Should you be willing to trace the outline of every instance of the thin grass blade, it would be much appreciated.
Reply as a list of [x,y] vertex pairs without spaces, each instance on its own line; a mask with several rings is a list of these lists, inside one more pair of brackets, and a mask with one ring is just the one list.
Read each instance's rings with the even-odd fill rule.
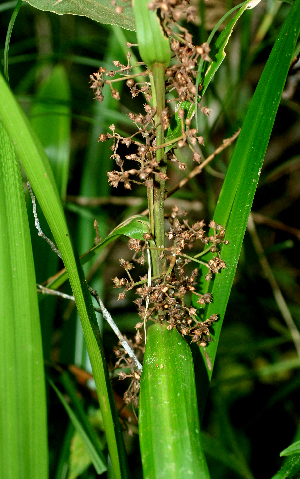
[[98,444],[92,439],[90,435],[87,431],[82,421],[68,403],[64,397],[64,396],[55,385],[52,380],[49,380],[50,385],[51,385],[64,407],[74,427],[79,434],[88,452],[97,474],[101,474],[107,470],[105,463],[104,455],[100,449]]
[[8,28],[5,42],[4,53],[4,75],[7,82],[9,82],[8,63],[8,57],[10,40],[14,24],[19,11],[22,5],[22,0],[18,0],[13,12]]
[[[226,18],[230,14],[239,7],[241,7],[237,13],[218,37],[216,41],[213,45],[209,54],[211,58],[210,62],[201,59],[198,66],[198,70],[196,88],[201,91],[201,97],[204,95],[206,90],[218,69],[226,56],[225,50],[233,30],[238,20],[244,12],[247,7],[247,1],[236,6],[224,15],[215,27],[208,39],[207,43],[210,44],[214,34],[217,30],[218,27]],[[170,125],[167,130],[166,135],[166,143],[169,143],[181,136],[182,126],[182,121],[178,113],[180,107],[184,112],[184,119],[191,118],[195,115],[197,124],[197,111],[194,104],[187,101],[177,104],[176,110],[174,116],[171,118]],[[172,143],[165,147],[165,153],[173,147]],[[198,95],[196,95],[195,105],[198,102]]]
[[[234,28],[237,22],[241,16],[247,8],[249,2],[244,2],[244,4],[241,4],[235,7],[225,15],[227,16],[235,9],[241,6],[237,13],[220,34],[217,39],[213,45],[209,54],[212,60],[211,62],[204,62],[200,62],[199,67],[200,68],[198,81],[201,89],[201,96],[203,96],[209,84],[222,63],[226,56],[225,49],[227,45]],[[210,35],[208,42],[210,42],[212,35]],[[203,65],[201,70],[201,63]]]

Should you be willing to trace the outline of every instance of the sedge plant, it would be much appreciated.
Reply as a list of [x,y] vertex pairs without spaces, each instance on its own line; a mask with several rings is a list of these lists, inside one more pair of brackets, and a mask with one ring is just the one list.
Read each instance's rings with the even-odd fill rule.
[[[252,1],[241,4],[238,11],[213,44],[213,34],[201,45],[194,45],[192,35],[181,20],[193,20],[196,11],[187,1],[149,2],[145,0],[133,0],[133,20],[121,6],[99,6],[98,14],[72,4],[57,1],[53,7],[57,13],[71,12],[100,18],[103,11],[114,19],[117,12],[121,26],[135,26],[140,62],[131,64],[131,53],[127,54],[127,64],[114,60],[116,70],[108,71],[103,66],[91,76],[91,87],[101,104],[108,88],[114,99],[120,98],[114,82],[125,81],[133,99],[142,98],[144,113],[129,113],[129,117],[137,129],[129,138],[118,132],[114,124],[99,136],[100,143],[109,142],[116,169],[107,173],[111,187],[123,187],[128,190],[143,186],[147,195],[148,210],[128,218],[80,258],[72,244],[54,176],[45,153],[5,80],[0,76],[0,102],[2,179],[8,178],[0,183],[3,196],[11,189],[21,192],[21,178],[16,168],[14,151],[20,160],[35,196],[51,230],[56,244],[55,248],[64,262],[65,270],[47,282],[47,289],[56,290],[68,277],[81,322],[96,384],[113,475],[116,479],[130,477],[123,440],[111,386],[102,340],[90,294],[95,297],[106,320],[110,316],[97,292],[88,286],[81,266],[120,235],[129,237],[129,248],[133,253],[132,260],[119,259],[125,275],[113,279],[114,286],[121,289],[119,300],[134,289],[138,297],[135,301],[140,318],[135,338],[128,349],[122,336],[115,367],[119,369],[120,378],[130,378],[131,382],[124,401],[139,410],[139,436],[144,478],[210,478],[200,434],[204,404],[212,374],[222,324],[245,230],[267,145],[300,29],[300,0],[295,1],[273,48],[255,93],[239,137],[220,195],[214,216],[207,227],[202,219],[190,225],[189,218],[174,204],[171,213],[166,214],[164,199],[173,192],[167,188],[169,164],[184,172],[188,168],[177,152],[187,147],[195,164],[194,175],[204,168],[200,153],[205,141],[194,120],[201,115],[209,115],[209,108],[202,105],[202,97],[225,56],[225,49],[235,24],[246,9],[255,6]],[[17,445],[11,430],[7,430],[7,423],[2,421],[1,426],[7,437],[7,447],[13,459],[21,448],[23,462],[32,451],[26,441],[26,425]],[[105,459],[90,432],[81,428],[98,474],[106,469]],[[6,288],[5,319],[17,325],[18,317],[11,304],[18,300],[15,287]],[[40,437],[42,477],[47,477],[46,429],[43,415],[43,428],[35,438]],[[28,278],[35,317],[28,315],[28,323],[32,329],[37,322],[36,301],[32,294],[35,279],[30,262]],[[5,226],[16,213],[7,210],[7,201],[3,200],[1,223]],[[8,389],[9,396],[3,404],[13,418],[21,406],[7,407],[16,391]],[[16,265],[6,261],[12,255],[5,245],[2,260],[6,271],[13,271]],[[200,398],[193,371],[201,364],[201,391]],[[21,349],[16,364],[16,376],[24,374]],[[37,383],[39,401],[45,406],[43,383]],[[144,274],[137,278],[133,277],[135,266],[144,268]],[[41,357],[41,340],[29,338],[25,341],[35,343]],[[34,402],[34,394],[30,405],[21,400],[30,416]],[[32,371],[33,364],[27,354],[25,367]],[[193,361],[191,345],[201,352]],[[32,260],[24,254],[18,261],[22,264]],[[221,147],[225,148],[238,136],[238,132]],[[36,465],[31,477],[39,477],[40,470]],[[15,331],[9,331],[11,343],[15,343]],[[65,404],[74,425],[80,426]],[[13,164],[14,175],[6,175]],[[14,282],[12,273],[5,282]],[[46,8],[37,0],[37,8]],[[28,221],[23,211],[22,223]],[[22,387],[18,397],[27,392]],[[40,447],[35,443],[34,448],[36,454]],[[3,471],[6,459],[1,457]],[[26,247],[30,249],[26,232]],[[15,205],[17,211],[25,206]],[[17,233],[12,229],[11,238]]]

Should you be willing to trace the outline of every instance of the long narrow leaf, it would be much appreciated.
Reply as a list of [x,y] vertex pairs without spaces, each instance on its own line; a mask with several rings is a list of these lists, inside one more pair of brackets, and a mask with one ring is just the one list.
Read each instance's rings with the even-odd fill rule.
[[[56,184],[61,198],[64,202],[68,182],[71,135],[70,88],[65,69],[62,65],[56,65],[49,73],[40,84],[31,109],[31,123],[45,150],[52,168]],[[30,197],[28,207],[30,212],[29,219],[32,235],[32,244],[36,271],[37,283],[43,283],[47,277],[51,277],[58,271],[60,259],[51,250],[46,242],[36,234]],[[50,359],[51,345],[53,330],[53,320],[56,302],[54,298],[49,296],[39,303],[44,355],[45,360]],[[38,204],[37,212],[43,232],[49,237],[50,230]]]
[[210,52],[210,56],[212,60],[210,63],[205,62],[203,71],[202,71],[200,76],[204,80],[200,80],[201,96],[203,96],[209,84],[222,63],[226,56],[225,49],[227,45],[235,25],[241,16],[248,7],[248,3],[244,1],[244,3],[233,18],[228,24],[218,37],[216,41],[213,45]]
[[4,53],[4,75],[7,81],[9,81],[8,66],[8,57],[9,47],[11,35],[16,18],[20,9],[22,5],[22,0],[18,0],[18,1],[15,7],[8,27],[5,44]]
[[63,405],[74,427],[79,434],[89,454],[91,460],[96,470],[97,474],[101,474],[107,470],[106,466],[105,466],[103,454],[99,447],[100,446],[96,447],[91,438],[83,426],[82,422],[77,416],[71,407],[67,402],[63,395],[55,385],[52,380],[49,379],[49,382],[52,387]]
[[0,288],[0,360],[1,364],[0,395],[0,476],[7,479],[48,478],[48,463],[46,409],[43,358],[35,276],[29,229],[20,169],[9,136],[0,122]]
[[[244,236],[247,223],[264,158],[291,60],[300,30],[300,0],[296,0],[288,15],[272,50],[257,87],[240,134],[220,195],[214,217],[215,222],[226,227],[226,237],[231,243],[222,249],[222,257],[228,268],[216,277],[212,290],[214,302],[209,305],[206,312],[207,316],[217,312],[220,316],[220,320],[216,323],[212,342],[203,354],[208,376],[211,378],[221,328]],[[208,362],[205,354],[209,357]]]
[[[225,49],[235,26],[241,16],[248,7],[249,2],[245,2],[236,6],[224,15],[215,27],[208,40],[209,45],[215,31],[222,22],[235,10],[239,7],[241,7],[234,17],[220,34],[211,49],[210,53],[211,61],[208,62],[201,59],[198,66],[197,84],[196,82],[197,90],[201,89],[201,96],[204,96],[206,90],[220,66],[226,56]],[[171,120],[166,133],[166,143],[170,143],[181,135],[182,127],[182,121],[178,113],[179,108],[183,110],[185,115],[184,118],[191,118],[195,115],[197,124],[197,109],[195,109],[195,105],[187,101],[185,101],[177,104],[175,113]],[[173,147],[172,143],[165,148],[165,153]],[[198,94],[194,103],[198,104]]]
[[52,70],[49,76],[44,80],[40,86],[34,101],[31,111],[31,123],[45,150],[53,171],[59,193],[63,201],[65,200],[69,170],[70,144],[71,120],[70,101],[71,103],[70,88],[65,68],[61,65],[57,65]]
[[114,401],[98,325],[93,308],[91,299],[79,260],[73,248],[60,201],[50,166],[43,150],[15,99],[5,82],[2,76],[0,76],[0,117],[13,143],[27,175],[59,249],[66,267],[81,321],[96,383],[99,400],[104,420],[104,425],[111,458],[113,464],[115,479],[127,477],[127,462],[116,409]]

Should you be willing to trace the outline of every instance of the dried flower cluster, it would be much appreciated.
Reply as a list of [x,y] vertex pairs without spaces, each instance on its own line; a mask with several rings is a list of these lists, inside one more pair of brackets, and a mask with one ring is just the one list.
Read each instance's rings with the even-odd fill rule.
[[[117,360],[115,364],[114,369],[120,369],[119,376],[119,380],[130,379],[130,385],[123,397],[125,404],[131,404],[135,407],[138,407],[138,397],[140,386],[140,379],[141,373],[136,368],[132,359],[128,357],[126,352],[123,347],[119,346],[121,347],[115,349],[115,353]],[[143,357],[145,351],[144,340],[142,336],[138,330],[133,341],[129,339],[124,336],[130,346],[135,353],[137,357]],[[122,371],[122,369],[126,370],[128,371],[126,372]],[[128,372],[129,368],[130,372]]]
[[[153,1],[148,4],[148,9],[159,9],[162,20],[162,24],[167,36],[172,39],[170,45],[173,56],[171,64],[166,71],[167,81],[167,92],[171,92],[176,89],[177,95],[176,100],[181,102],[188,101],[193,104],[195,101],[196,91],[195,80],[197,73],[197,66],[200,57],[204,61],[211,61],[209,56],[210,48],[208,44],[204,43],[200,46],[194,46],[192,36],[187,29],[180,25],[178,21],[184,18],[188,21],[195,21],[196,17],[196,7],[190,6],[188,1],[183,0],[167,0],[163,2],[157,2]],[[203,113],[208,114],[209,110],[202,109]],[[179,32],[174,33],[175,27]]]
[[[168,329],[176,328],[183,336],[192,336],[192,342],[196,342],[200,346],[206,346],[210,339],[209,326],[219,318],[215,313],[204,321],[199,320],[199,311],[196,307],[188,305],[192,294],[198,297],[196,302],[201,308],[212,301],[211,293],[201,294],[197,292],[198,269],[196,268],[188,275],[186,271],[186,266],[193,261],[206,266],[208,271],[205,276],[205,280],[210,280],[213,274],[217,274],[222,269],[226,268],[224,261],[220,258],[218,245],[229,243],[224,239],[225,233],[224,228],[211,221],[208,226],[214,230],[214,234],[208,237],[204,229],[205,225],[203,221],[197,222],[191,227],[187,220],[179,221],[178,217],[179,211],[175,205],[169,220],[172,226],[166,235],[173,245],[165,248],[161,254],[165,261],[165,273],[160,277],[152,279],[151,286],[147,282],[147,278],[140,278],[141,282],[135,283],[130,272],[134,267],[133,263],[121,259],[120,263],[126,272],[128,277],[113,279],[115,288],[125,288],[118,298],[124,298],[126,291],[135,288],[138,299],[135,300],[142,322],[137,325],[142,328],[143,323],[149,320],[168,323]],[[136,252],[134,260],[141,264],[145,263],[145,249],[152,249],[149,241],[130,240],[129,247]],[[192,247],[197,240],[207,246],[202,254],[212,252],[215,256],[206,263],[199,260],[199,254],[193,257],[186,254],[184,250]]]
[[[167,175],[161,172],[155,157],[156,152],[155,141],[154,114],[153,109],[148,104],[144,105],[146,115],[129,113],[130,118],[139,130],[131,136],[124,138],[115,131],[115,126],[111,124],[110,129],[112,133],[108,133],[100,136],[100,141],[104,141],[113,138],[113,145],[110,147],[113,152],[111,156],[115,161],[120,170],[108,172],[108,181],[113,187],[117,187],[121,181],[126,189],[131,189],[131,183],[143,184],[148,188],[152,186],[153,178],[160,179],[167,179]],[[124,145],[132,151],[125,156],[125,160],[136,162],[137,167],[124,170],[124,161],[118,152],[119,145]],[[134,137],[139,133],[143,136],[144,143]]]
[[[118,60],[113,62],[117,70],[108,71],[101,66],[97,72],[90,76],[92,88],[95,94],[95,98],[102,102],[104,85],[108,84],[115,99],[119,99],[119,93],[113,86],[116,81],[125,80],[133,98],[141,92],[148,103],[144,105],[145,114],[137,114],[129,113],[129,117],[137,128],[137,132],[127,139],[116,133],[114,124],[110,126],[111,133],[101,134],[98,141],[114,140],[111,148],[113,152],[112,156],[120,170],[108,172],[108,180],[113,187],[117,187],[121,181],[126,189],[131,189],[131,182],[143,184],[148,188],[152,187],[153,181],[166,180],[168,175],[160,170],[160,165],[156,159],[156,150],[161,147],[156,146],[155,128],[157,127],[154,120],[155,110],[149,105],[152,95],[150,82],[146,80],[149,75],[147,70],[139,74],[139,77],[145,75],[145,82],[137,84],[131,71],[135,67],[129,65],[130,57],[130,51],[127,55],[127,65],[123,65]],[[195,80],[197,73],[196,67],[200,56],[204,61],[209,61],[209,45],[205,43],[200,46],[193,46],[191,33],[177,23],[181,18],[185,18],[189,21],[194,21],[196,12],[195,7],[189,5],[188,1],[169,0],[161,2],[150,2],[147,8],[158,10],[166,35],[172,39],[170,44],[173,56],[170,66],[166,69],[166,93],[170,93],[168,101],[189,102],[194,105],[196,92]],[[178,161],[174,153],[175,146],[181,148],[188,144],[193,153],[193,160],[200,163],[200,155],[194,148],[197,144],[204,145],[203,136],[197,136],[197,130],[191,127],[191,120],[183,109],[179,107],[178,114],[181,120],[181,135],[166,142],[167,152],[163,158],[178,163],[179,169],[184,170],[186,165]],[[126,145],[127,148],[134,146],[125,157],[126,160],[132,160],[137,162],[137,167],[124,169],[124,161],[118,151],[120,145]],[[169,112],[167,108],[162,112],[161,123],[168,136],[169,120]],[[208,116],[210,111],[207,107],[201,107],[201,111]],[[176,24],[177,32],[173,32]],[[113,5],[117,5],[114,0]]]
[[[114,88],[113,84],[119,81],[126,80],[126,84],[130,89],[133,98],[137,96],[139,93],[143,93],[147,101],[150,101],[151,95],[149,94],[150,86],[149,82],[136,83],[134,79],[135,75],[131,74],[130,73],[133,68],[144,63],[139,63],[133,66],[129,65],[131,55],[129,51],[127,54],[127,65],[123,65],[118,61],[113,61],[114,66],[119,69],[107,71],[105,67],[100,67],[97,72],[90,75],[91,89],[94,90],[95,99],[102,102],[104,98],[102,92],[105,84],[109,85],[111,91],[112,97],[118,100],[120,99],[118,91]],[[139,73],[139,76],[147,76],[147,70],[143,73]],[[128,43],[127,46],[129,47],[132,45]]]
[[193,23],[196,19],[196,10],[195,6],[191,6],[189,0],[165,0],[163,1],[150,1],[148,4],[148,8],[154,10],[158,10],[162,19],[164,23],[171,24],[176,24],[180,20],[184,18],[188,21]]
[[[165,72],[165,90],[168,105],[157,118],[157,110],[150,105],[153,96],[151,80],[152,74],[146,67],[142,74],[139,67],[139,79],[145,77],[145,82],[136,81],[133,69],[136,65],[130,66],[130,53],[127,54],[127,66],[117,61],[113,62],[116,70],[108,71],[102,67],[89,78],[97,100],[103,102],[103,89],[105,84],[109,85],[113,98],[119,99],[119,94],[114,86],[117,81],[125,80],[133,99],[141,94],[145,102],[141,113],[129,113],[129,117],[135,127],[135,131],[130,137],[124,137],[117,133],[115,125],[111,125],[108,132],[100,135],[99,141],[112,140],[111,155],[118,168],[108,173],[108,182],[114,187],[118,187],[120,183],[127,189],[131,189],[134,183],[146,186],[148,195],[150,213],[155,188],[164,191],[164,181],[168,179],[166,172],[168,161],[176,162],[180,170],[185,170],[186,164],[178,160],[175,154],[175,148],[181,148],[187,145],[192,151],[194,161],[200,163],[199,146],[204,144],[204,140],[192,126],[192,116],[182,102],[189,102],[191,110],[195,110],[197,66],[200,60],[209,61],[210,46],[205,43],[200,46],[193,45],[192,36],[178,21],[183,18],[188,21],[195,21],[196,11],[188,0],[149,1],[148,8],[157,11],[165,35],[170,38],[172,57],[170,64]],[[175,206],[169,218],[170,228],[166,235],[167,247],[155,242],[155,227],[150,228],[151,233],[144,234],[144,241],[131,238],[128,247],[134,252],[132,262],[121,258],[120,263],[125,272],[124,277],[113,279],[114,287],[123,289],[118,298],[124,298],[127,291],[135,289],[137,297],[135,301],[141,320],[136,326],[138,332],[131,348],[140,352],[144,349],[142,337],[139,331],[148,320],[166,323],[169,330],[176,328],[183,336],[189,336],[192,341],[203,347],[210,341],[210,327],[219,318],[216,313],[207,318],[203,317],[206,305],[213,301],[210,293],[201,294],[197,292],[198,268],[191,269],[190,262],[207,267],[206,281],[226,267],[220,256],[220,244],[226,244],[224,228],[211,221],[208,226],[214,232],[210,236],[206,234],[204,221],[199,221],[190,226],[187,219],[179,220],[179,210]],[[125,401],[137,405],[138,386],[140,373],[136,372],[132,361],[121,347],[116,351],[117,357],[116,368],[125,367],[131,370],[130,374],[120,372],[120,379],[131,378],[133,382],[125,395]],[[142,265],[148,264],[148,273],[137,281],[132,278],[134,263]],[[178,102],[176,130],[172,130],[170,125],[171,105],[174,100]],[[187,255],[186,250],[192,248],[197,240],[204,245],[204,251],[193,256]],[[159,274],[155,276],[151,275],[150,256],[159,258]],[[157,127],[166,132],[164,143],[156,137]],[[201,257],[208,252],[212,253],[208,262],[204,262]],[[202,114],[209,115],[210,110],[206,107],[201,107]],[[121,13],[123,8],[119,6],[112,0],[117,12]],[[192,302],[193,294],[196,299]]]

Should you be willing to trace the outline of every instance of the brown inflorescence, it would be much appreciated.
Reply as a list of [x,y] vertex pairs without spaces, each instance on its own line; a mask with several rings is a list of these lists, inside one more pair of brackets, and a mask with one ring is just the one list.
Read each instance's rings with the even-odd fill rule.
[[[215,232],[209,236],[206,234],[204,221],[199,221],[190,226],[186,219],[179,220],[179,210],[175,205],[169,218],[171,226],[166,235],[172,246],[164,248],[161,254],[165,261],[165,269],[164,274],[151,280],[150,286],[146,276],[135,283],[129,273],[133,266],[129,261],[120,260],[121,265],[127,273],[127,278],[113,279],[115,288],[124,288],[123,292],[119,298],[125,298],[123,293],[134,288],[138,298],[134,301],[137,306],[139,314],[143,323],[149,320],[156,322],[166,322],[169,330],[175,328],[184,336],[191,336],[193,342],[197,342],[198,346],[205,346],[211,340],[209,328],[219,317],[215,314],[204,320],[200,319],[201,309],[213,301],[210,293],[201,294],[197,292],[197,284],[199,272],[198,268],[194,268],[191,272],[187,273],[186,268],[193,261],[200,263],[206,267],[209,272],[204,276],[208,281],[213,275],[218,273],[227,266],[220,257],[219,248],[221,244],[228,244],[228,241],[224,239],[225,231],[223,227],[212,221],[208,225]],[[135,251],[133,260],[145,264],[145,250],[151,250],[151,243],[130,239],[129,244],[130,249]],[[198,260],[199,254],[193,257],[186,254],[184,250],[193,248],[195,241],[199,241],[205,246],[205,252],[213,252],[213,257],[206,263]],[[191,295],[194,295],[197,308],[191,305]],[[144,258],[141,262],[139,258]]]
[[[112,141],[111,150],[111,157],[115,162],[117,168],[107,174],[110,186],[117,187],[121,184],[127,189],[131,189],[133,184],[144,185],[149,191],[154,186],[167,179],[166,166],[168,161],[175,162],[180,170],[186,170],[187,164],[176,157],[175,148],[184,149],[187,145],[192,152],[193,161],[201,162],[200,148],[204,143],[204,138],[198,135],[197,129],[192,127],[192,117],[188,116],[182,102],[189,102],[195,110],[198,93],[196,85],[197,69],[200,60],[210,62],[210,48],[208,44],[194,45],[192,36],[179,20],[196,21],[196,10],[188,0],[170,0],[148,2],[148,8],[157,11],[163,29],[170,42],[172,57],[170,64],[165,72],[165,90],[168,105],[175,101],[179,102],[177,111],[180,132],[176,138],[168,134],[170,130],[170,108],[165,108],[157,121],[156,111],[151,105],[152,95],[150,78],[151,74],[142,62],[132,66],[130,64],[131,55],[128,51],[126,65],[114,60],[115,70],[108,71],[102,67],[90,77],[96,100],[103,101],[103,90],[105,83],[110,87],[112,98],[119,99],[119,92],[114,86],[117,81],[125,81],[133,99],[141,94],[145,100],[142,111],[138,113],[129,112],[128,116],[135,128],[134,133],[126,138],[117,132],[114,124],[110,125],[109,132],[100,134],[99,141]],[[154,240],[148,232],[144,236],[144,240],[129,238],[129,247],[133,254],[132,261],[121,259],[120,264],[124,271],[124,278],[113,278],[114,288],[123,288],[117,299],[124,299],[127,291],[134,290],[137,296],[135,301],[141,321],[136,325],[137,333],[133,341],[129,341],[133,350],[140,356],[144,351],[144,336],[141,332],[148,320],[160,323],[166,323],[169,330],[175,329],[201,347],[205,347],[211,340],[211,327],[218,318],[217,313],[205,318],[206,306],[214,300],[209,292],[198,293],[199,271],[198,267],[191,268],[191,262],[207,270],[203,277],[208,281],[226,267],[220,255],[220,247],[228,242],[225,238],[225,229],[213,221],[208,224],[211,233],[207,233],[204,221],[198,221],[191,226],[186,218],[179,219],[179,210],[175,205],[169,217],[170,227],[166,234],[167,246],[159,249],[160,260],[165,264],[163,273],[156,277],[152,276],[150,261],[151,252],[157,249]],[[126,403],[131,402],[137,407],[140,373],[135,370],[134,364],[121,345],[116,351],[117,359],[115,368],[130,368],[130,373],[120,372],[120,379],[130,378],[132,382],[124,398]],[[141,265],[148,265],[148,273],[137,280],[133,278],[134,263]],[[160,146],[156,145],[156,129],[160,125],[170,139]],[[192,256],[187,254],[194,246],[196,242],[202,244],[203,252]],[[210,111],[209,107],[199,107],[202,114],[209,116]],[[123,8],[113,0],[112,3],[120,13]],[[210,253],[208,262],[202,259],[202,254]],[[157,158],[157,148],[163,149],[164,153]],[[138,77],[134,75],[133,69],[139,67]],[[123,7],[127,0],[122,0]]]

